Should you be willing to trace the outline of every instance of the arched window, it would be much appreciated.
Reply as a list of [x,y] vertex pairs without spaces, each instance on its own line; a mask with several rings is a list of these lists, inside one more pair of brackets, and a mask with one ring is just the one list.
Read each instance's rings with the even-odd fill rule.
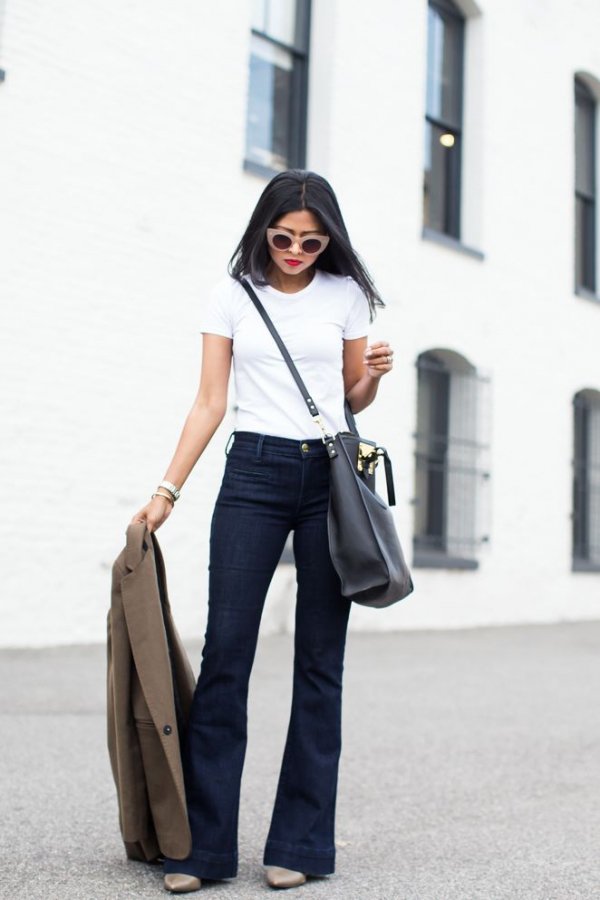
[[583,289],[595,293],[596,289],[596,219],[597,215],[596,204],[596,98],[586,83],[580,78],[575,78],[575,286],[576,290]]
[[487,439],[489,406],[487,391],[489,379],[478,374],[474,366],[457,353],[447,350],[431,350],[420,355],[417,360],[418,382],[415,483],[414,565],[428,567],[477,568],[476,553],[481,544],[488,541],[488,495],[489,468],[487,462],[489,443]]
[[579,570],[589,570],[600,571],[600,391],[589,389],[578,391],[573,400],[574,414],[573,502],[572,524],[573,556],[573,568]]

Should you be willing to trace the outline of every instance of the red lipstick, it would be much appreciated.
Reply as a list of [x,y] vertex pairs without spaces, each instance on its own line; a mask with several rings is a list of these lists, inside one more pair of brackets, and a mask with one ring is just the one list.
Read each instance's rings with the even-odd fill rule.
[[300,260],[292,259],[284,259],[285,263],[290,266],[295,267],[300,265],[301,261]]

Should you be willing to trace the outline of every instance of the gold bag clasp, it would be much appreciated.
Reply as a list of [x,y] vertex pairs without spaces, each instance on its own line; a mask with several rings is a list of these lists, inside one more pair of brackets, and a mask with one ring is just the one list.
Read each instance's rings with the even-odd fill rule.
[[378,456],[376,446],[372,444],[361,441],[358,448],[357,471],[362,472],[366,469],[368,476],[372,476],[378,463]]

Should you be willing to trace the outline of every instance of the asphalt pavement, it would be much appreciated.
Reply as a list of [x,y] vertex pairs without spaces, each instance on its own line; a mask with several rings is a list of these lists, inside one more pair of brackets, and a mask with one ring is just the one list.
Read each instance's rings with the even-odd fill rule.
[[[338,793],[336,874],[285,893],[303,900],[560,900],[600,898],[600,621],[568,624],[349,635],[346,661],[344,707],[344,741]],[[28,900],[106,900],[165,897],[160,867],[126,860],[118,828],[116,798],[106,750],[105,687],[105,647],[97,645],[0,652],[0,708],[2,741],[0,843],[0,897]],[[251,686],[248,753],[244,772],[240,818],[240,869],[235,881],[206,883],[198,896],[223,900],[259,900],[275,893],[265,885],[261,860],[284,742],[291,691],[292,638],[282,635],[260,640]],[[198,670],[201,644],[187,645],[194,668]]]

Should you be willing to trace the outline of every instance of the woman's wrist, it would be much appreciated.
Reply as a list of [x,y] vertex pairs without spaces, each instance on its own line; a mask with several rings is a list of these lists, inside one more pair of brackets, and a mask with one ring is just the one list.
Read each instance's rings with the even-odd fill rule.
[[172,496],[171,496],[165,491],[156,491],[151,495],[151,499],[154,499],[156,497],[161,497],[173,506],[174,506],[175,501]]
[[175,502],[180,496],[180,490],[171,482],[167,480],[162,480],[158,486],[157,490],[165,489]]
[[162,480],[155,491],[151,496],[153,500],[157,496],[162,497],[168,501],[169,501],[173,507],[175,503],[180,496],[180,491],[175,484],[166,480]]
[[358,413],[365,409],[372,403],[376,396],[380,378],[371,376],[369,372],[365,372],[360,381],[355,384],[347,396],[353,412]]

